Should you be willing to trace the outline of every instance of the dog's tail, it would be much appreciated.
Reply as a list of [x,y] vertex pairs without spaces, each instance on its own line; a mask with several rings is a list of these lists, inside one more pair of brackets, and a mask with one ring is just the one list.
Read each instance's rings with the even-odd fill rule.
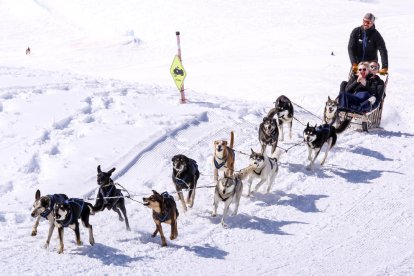
[[276,113],[276,108],[272,108],[268,113],[266,117],[271,118],[275,117],[274,116],[277,112]]
[[235,132],[231,131],[230,136],[230,148],[233,148],[234,144],[234,133]]
[[346,130],[350,124],[351,123],[351,119],[347,119],[349,118],[346,119],[342,122],[341,123],[336,129],[336,133],[339,134]]

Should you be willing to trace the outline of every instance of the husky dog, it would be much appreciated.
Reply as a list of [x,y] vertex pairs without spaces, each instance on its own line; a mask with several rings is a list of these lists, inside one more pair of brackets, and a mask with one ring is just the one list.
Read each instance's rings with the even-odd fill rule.
[[234,133],[235,132],[231,131],[230,140],[230,144],[225,140],[214,140],[214,155],[213,159],[214,171],[214,181],[216,182],[218,179],[218,171],[223,170],[228,176],[232,176],[234,172],[235,153],[233,149],[234,143]]
[[[312,167],[324,144],[326,143],[327,147],[325,153],[325,155],[321,163],[323,165],[327,157],[329,151],[335,144],[337,139],[336,128],[328,124],[324,124],[319,126],[315,125],[314,127],[309,125],[308,123],[303,133],[304,137],[304,141],[308,147],[308,159],[310,163],[307,167],[308,170],[312,169]],[[313,157],[311,156],[313,152]]]
[[273,155],[275,151],[277,146],[279,133],[276,119],[273,119],[273,116],[269,117],[267,116],[263,118],[263,122],[261,124],[260,123],[258,137],[259,135],[259,141],[262,147],[261,152],[265,154],[266,148],[267,146],[271,146],[271,156]]
[[160,194],[153,189],[153,194],[147,198],[143,198],[144,205],[152,209],[153,211],[153,219],[157,227],[151,237],[155,237],[159,231],[161,239],[162,246],[167,246],[166,240],[163,231],[161,223],[166,223],[171,225],[171,231],[170,240],[176,239],[178,235],[177,220],[179,214],[174,198],[166,192]]
[[278,172],[278,164],[276,158],[270,158],[264,153],[255,153],[251,148],[251,154],[249,160],[250,165],[254,169],[249,173],[248,178],[249,187],[248,190],[248,196],[251,196],[251,188],[253,180],[257,178],[260,179],[255,188],[255,192],[257,192],[263,183],[267,182],[267,194],[269,192],[276,176]]
[[292,136],[292,124],[294,113],[294,109],[292,103],[289,98],[283,95],[281,95],[276,99],[275,104],[275,108],[271,109],[268,114],[267,117],[272,117],[276,114],[278,118],[278,128],[280,135],[279,140],[284,142],[284,138],[283,125],[287,123],[289,130],[289,137],[291,140]]
[[198,168],[197,162],[194,160],[189,158],[184,155],[178,154],[180,155],[176,155],[172,158],[173,166],[172,179],[184,210],[187,211],[187,206],[183,194],[182,189],[189,189],[187,199],[190,209],[193,205],[195,196],[195,191],[198,179],[200,175]]
[[[98,192],[96,201],[92,211],[97,212],[102,211],[106,208],[109,210],[114,210],[118,214],[120,222],[125,220],[126,228],[129,232],[130,228],[129,223],[126,211],[125,205],[125,201],[122,193],[120,189],[116,189],[115,185],[111,177],[112,173],[116,170],[113,167],[110,171],[106,172],[101,171],[100,164],[97,168],[97,184],[100,186]],[[124,219],[121,215],[120,209],[124,217]]]
[[59,254],[63,253],[64,246],[63,241],[64,227],[69,227],[75,231],[77,245],[83,245],[80,239],[79,222],[79,218],[80,218],[84,226],[89,229],[89,242],[92,246],[95,243],[93,235],[92,225],[89,224],[89,216],[93,214],[92,204],[85,202],[81,199],[74,198],[70,198],[62,203],[57,203],[54,208],[53,213],[55,220],[55,226],[58,227],[58,231],[60,243],[60,247],[58,251]]
[[42,217],[49,221],[49,230],[47,239],[44,247],[47,248],[49,247],[50,239],[52,235],[55,226],[54,223],[55,221],[53,215],[53,208],[56,203],[60,203],[64,201],[69,198],[64,194],[57,194],[42,196],[40,190],[37,190],[35,194],[35,201],[33,204],[33,210],[31,213],[32,217],[36,218],[35,223],[33,226],[31,235],[36,237],[37,233],[37,229],[39,222]]
[[323,117],[323,122],[324,124],[328,124],[336,126],[337,113],[338,107],[338,99],[332,100],[328,95],[328,100],[326,101],[325,106]]
[[217,210],[219,202],[224,202],[225,206],[224,207],[221,223],[224,228],[227,228],[227,224],[225,222],[229,208],[230,204],[234,201],[235,205],[235,209],[232,215],[236,215],[238,211],[239,204],[242,193],[243,188],[243,184],[242,180],[246,178],[251,168],[247,166],[247,168],[238,173],[234,174],[232,177],[226,175],[226,172],[223,177],[218,180],[216,185],[215,192],[212,216],[215,217],[217,214]]

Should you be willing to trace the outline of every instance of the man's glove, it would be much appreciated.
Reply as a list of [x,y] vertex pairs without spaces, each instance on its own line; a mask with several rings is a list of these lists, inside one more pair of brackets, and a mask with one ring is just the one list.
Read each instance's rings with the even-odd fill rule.
[[352,65],[352,73],[355,74],[357,73],[358,68],[358,64],[354,63]]
[[384,75],[388,74],[388,68],[383,68],[379,70],[379,74]]
[[375,102],[376,100],[376,97],[375,96],[371,96],[368,100],[372,106]]

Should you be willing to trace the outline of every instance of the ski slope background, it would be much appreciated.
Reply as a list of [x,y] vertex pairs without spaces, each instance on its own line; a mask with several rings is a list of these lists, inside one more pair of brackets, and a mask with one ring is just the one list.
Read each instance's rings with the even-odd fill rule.
[[[2,0],[0,4],[0,221],[0,263],[3,274],[63,274],[204,275],[208,274],[269,275],[410,275],[414,273],[413,127],[412,96],[414,71],[412,54],[414,5],[411,1],[356,1],[176,1],[172,2],[100,1]],[[139,199],[150,194],[152,189],[173,192],[171,157],[181,153],[197,160],[201,173],[199,187],[212,185],[212,156],[214,139],[228,138],[232,129],[235,135],[236,169],[247,166],[250,148],[259,149],[257,134],[259,124],[278,96],[284,94],[296,104],[293,137],[278,145],[287,148],[302,140],[303,123],[319,124],[327,96],[335,97],[341,81],[346,78],[350,66],[346,46],[351,29],[359,25],[365,12],[373,12],[378,18],[376,25],[386,42],[389,53],[390,77],[381,128],[367,133],[351,130],[341,134],[324,167],[317,166],[311,171],[305,170],[307,150],[302,144],[281,155],[279,173],[269,195],[262,192],[251,198],[242,197],[238,215],[227,219],[228,229],[221,228],[220,222],[223,205],[219,206],[217,217],[211,218],[214,188],[197,189],[195,207],[186,213],[179,209],[178,240],[168,241],[168,248],[161,248],[159,237],[151,238],[154,227],[150,210],[138,203],[127,200],[127,209],[132,231],[127,232],[115,213],[106,211],[91,217],[96,244],[90,247],[87,232],[81,225],[82,247],[75,244],[73,230],[65,230],[65,253],[57,255],[58,239],[55,231],[48,250],[42,247],[46,239],[48,223],[42,220],[36,237],[29,236],[34,220],[30,215],[35,192],[39,188],[43,194],[65,193],[70,197],[93,197],[97,194],[96,167],[100,164],[105,172],[115,166],[114,179]],[[168,71],[176,51],[175,31],[181,31],[183,63],[188,75],[185,81],[188,104],[179,105],[179,95]],[[23,54],[29,45],[32,51],[30,57]],[[169,228],[166,224],[164,231],[169,236]]]

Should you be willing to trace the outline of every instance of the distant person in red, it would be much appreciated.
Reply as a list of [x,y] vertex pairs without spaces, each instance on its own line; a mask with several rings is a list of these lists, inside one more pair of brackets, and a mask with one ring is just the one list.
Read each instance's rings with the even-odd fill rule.
[[26,55],[30,55],[30,51],[31,51],[29,46],[26,50]]
[[367,13],[363,19],[363,24],[360,26],[355,28],[351,33],[348,45],[348,51],[350,60],[352,64],[352,69],[354,74],[358,73],[357,72],[359,62],[367,61],[369,62],[374,61],[378,62],[378,51],[380,52],[382,67],[378,72],[383,75],[388,73],[388,54],[386,46],[384,40],[379,32],[375,29],[375,16],[371,13]]

